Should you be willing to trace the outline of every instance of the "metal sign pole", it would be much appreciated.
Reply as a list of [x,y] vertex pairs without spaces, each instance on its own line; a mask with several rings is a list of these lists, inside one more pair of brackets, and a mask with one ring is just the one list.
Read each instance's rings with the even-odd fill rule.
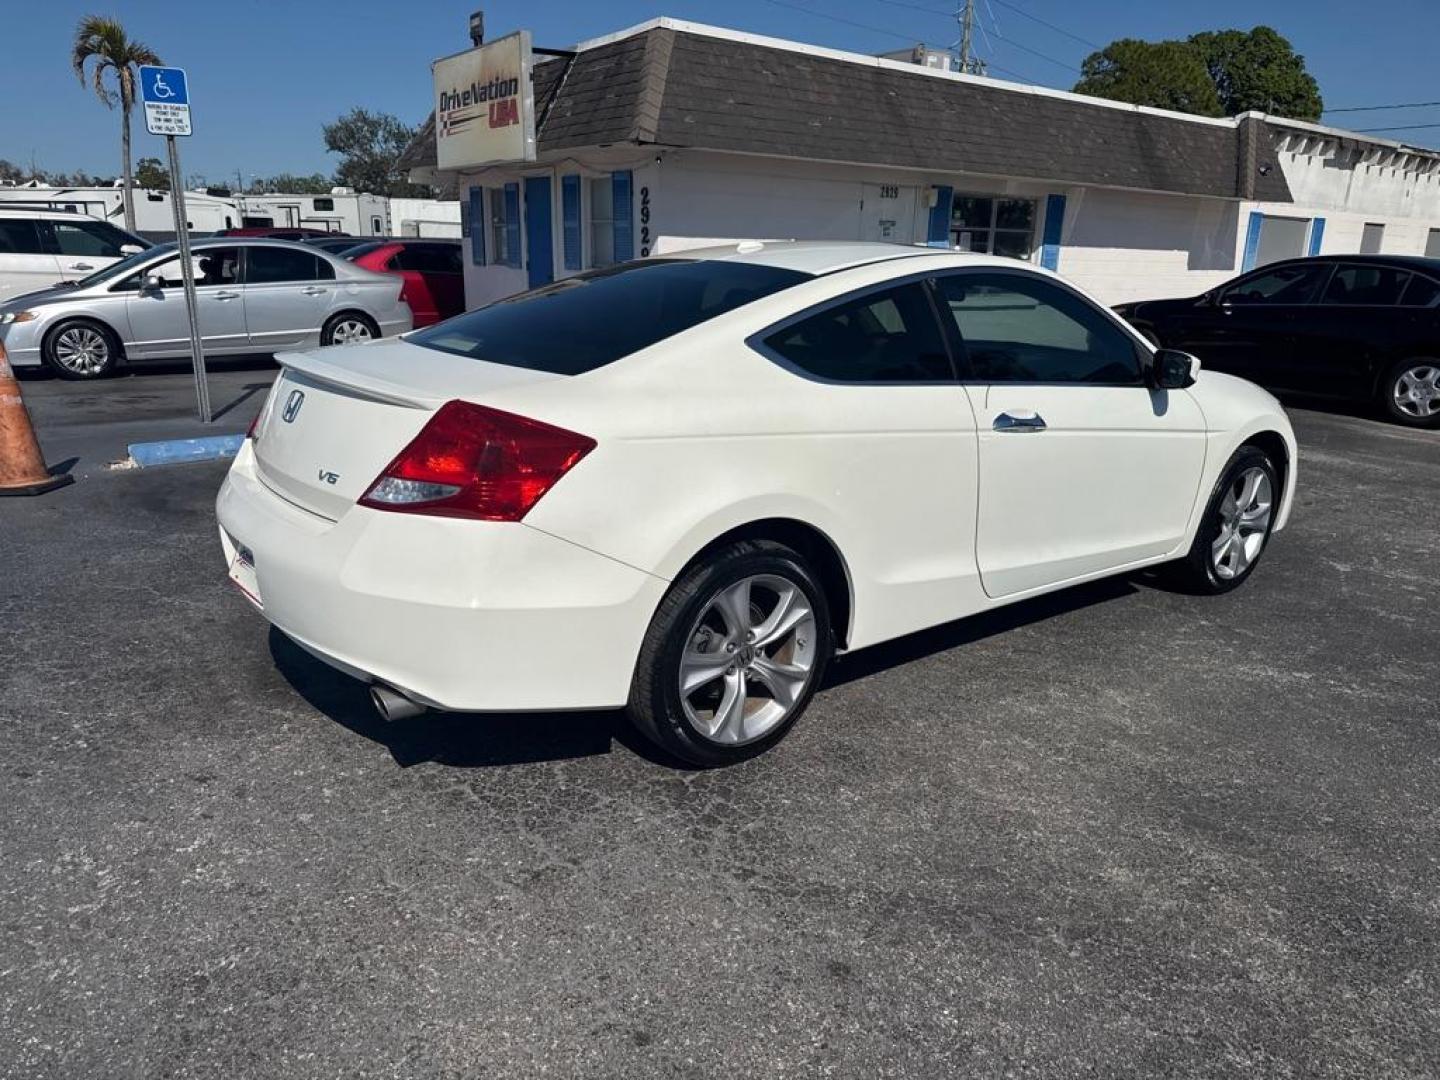
[[174,135],[167,135],[166,139],[170,171],[172,202],[190,334],[198,416],[202,423],[210,423],[212,418],[205,361],[199,326],[196,290],[178,152]]

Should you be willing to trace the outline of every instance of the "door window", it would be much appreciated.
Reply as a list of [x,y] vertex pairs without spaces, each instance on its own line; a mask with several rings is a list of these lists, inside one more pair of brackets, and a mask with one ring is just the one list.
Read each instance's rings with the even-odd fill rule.
[[1256,251],[1255,265],[1262,266],[1286,259],[1297,257],[1305,254],[1305,246],[1311,227],[1311,220],[1307,218],[1296,218],[1265,215],[1262,220],[1259,240]]
[[1391,306],[1396,305],[1410,276],[1409,272],[1388,267],[1359,265],[1340,265],[1335,271],[1326,288],[1321,303],[1328,305],[1348,305]]
[[852,383],[923,382],[953,381],[954,375],[942,336],[923,286],[917,283],[866,295],[828,308],[766,337],[766,345],[800,370],[829,381]]
[[459,274],[463,271],[459,246],[408,245],[392,259],[392,269],[414,271],[424,273],[448,273]]
[[[238,248],[206,249],[191,256],[196,288],[211,286],[235,286],[239,280],[240,253]],[[127,278],[113,287],[113,291],[138,291],[146,277],[159,276],[162,289],[183,289],[183,277],[180,257],[174,256]]]
[[[247,249],[247,262],[245,278],[247,284],[262,284],[309,281],[319,279],[322,260],[309,252],[289,248],[256,246]],[[334,278],[333,269],[326,263],[324,268],[330,272],[326,277]]]
[[589,202],[590,216],[589,220],[591,267],[605,267],[614,264],[613,184],[609,176],[589,179]]
[[51,225],[59,253],[64,256],[86,256],[108,258],[123,258],[122,245],[132,242],[126,234],[107,223],[95,221],[53,221]]
[[1381,252],[1385,228],[1383,223],[1366,223],[1363,228],[1362,239],[1360,250],[1360,254],[1377,254]]
[[971,378],[988,382],[1029,382],[1139,385],[1141,378],[1136,343],[1118,324],[1085,299],[1038,276],[1010,273],[970,273],[945,276],[936,282],[942,310],[948,311],[962,339]]
[[1223,292],[1220,299],[1221,305],[1272,304],[1308,304],[1313,300],[1330,274],[1331,266],[1327,264],[1306,264],[1280,267],[1242,280]]
[[1433,228],[1428,230],[1426,243],[1424,253],[1426,257],[1435,258],[1440,257],[1440,229]]
[[0,253],[9,254],[44,254],[39,231],[34,220],[7,218],[0,218]]

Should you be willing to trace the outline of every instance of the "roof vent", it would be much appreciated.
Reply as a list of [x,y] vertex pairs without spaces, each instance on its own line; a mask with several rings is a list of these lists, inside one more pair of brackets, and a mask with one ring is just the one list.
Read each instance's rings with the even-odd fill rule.
[[748,240],[740,242],[736,246],[736,252],[740,254],[752,254],[764,250],[764,243],[756,240]]

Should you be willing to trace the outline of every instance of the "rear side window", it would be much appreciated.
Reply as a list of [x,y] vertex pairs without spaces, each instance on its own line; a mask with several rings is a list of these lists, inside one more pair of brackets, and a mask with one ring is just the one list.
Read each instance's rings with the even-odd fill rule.
[[[276,247],[251,247],[247,249],[246,283],[258,284],[308,281],[323,277],[332,279],[334,274],[330,266],[314,254],[301,250]],[[322,265],[327,273],[321,274],[320,269]]]
[[1036,275],[969,273],[940,278],[936,284],[942,307],[952,317],[962,339],[971,378],[988,382],[1137,384],[1141,381],[1135,342],[1109,316],[1081,297]]
[[811,278],[808,274],[771,267],[720,261],[659,260],[634,262],[581,274],[499,302],[408,335],[409,342],[490,362],[558,374],[574,375],[591,371],[745,304]]
[[462,268],[459,246],[431,245],[406,245],[394,258],[390,264],[392,269],[431,273],[462,273]]
[[0,218],[0,254],[44,254],[38,229],[34,220],[6,218]]
[[1403,290],[1410,276],[1408,271],[1382,266],[1349,264],[1337,267],[1326,288],[1321,301],[1324,305],[1348,305],[1391,306],[1398,304]]
[[831,307],[779,330],[765,339],[765,345],[801,371],[828,381],[851,383],[888,383],[954,381],[954,374],[935,314],[922,285],[915,283],[868,294]]
[[1433,306],[1440,297],[1440,287],[1434,280],[1415,274],[1411,278],[1402,295],[1401,302],[1402,306],[1415,306],[1426,307]]

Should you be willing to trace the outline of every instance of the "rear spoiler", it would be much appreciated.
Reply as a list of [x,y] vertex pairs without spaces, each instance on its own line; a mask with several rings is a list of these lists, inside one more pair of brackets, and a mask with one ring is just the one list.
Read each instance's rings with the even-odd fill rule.
[[[322,352],[277,353],[275,360],[285,368],[294,370],[338,392],[362,396],[403,407],[432,410],[448,401],[450,396],[433,396],[370,374],[356,371],[350,367],[328,360]],[[363,348],[368,346],[360,345],[353,348]]]

